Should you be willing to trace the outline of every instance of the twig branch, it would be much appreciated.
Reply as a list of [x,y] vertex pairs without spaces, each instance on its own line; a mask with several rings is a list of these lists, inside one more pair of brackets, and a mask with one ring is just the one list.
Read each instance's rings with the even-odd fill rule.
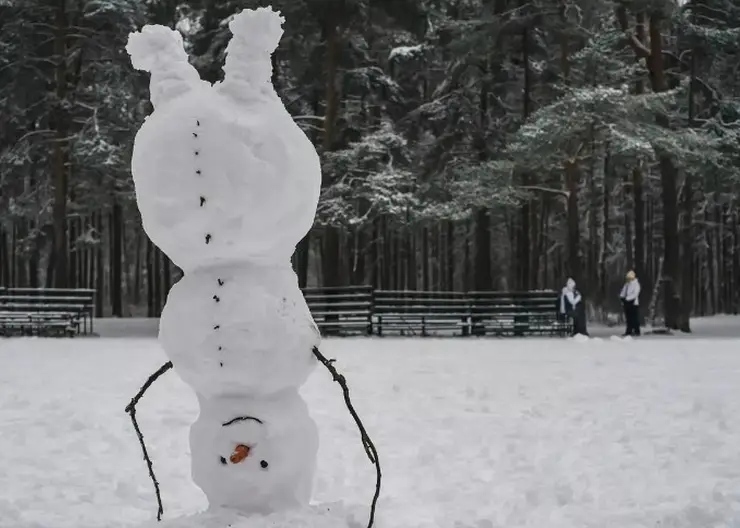
[[518,187],[523,190],[529,191],[533,191],[558,195],[567,199],[569,197],[570,193],[567,191],[560,189],[548,188],[550,187],[535,185],[522,185]]
[[380,494],[382,474],[377,451],[353,405],[350,398],[349,389],[345,377],[337,371],[333,364],[335,360],[326,358],[317,347],[313,347],[313,354],[324,366],[331,374],[334,381],[338,383],[342,389],[345,403],[348,410],[359,429],[364,449],[370,461],[376,466],[376,483],[375,492],[372,500],[367,528],[371,528],[374,522],[377,503]]
[[156,497],[158,505],[157,520],[161,521],[163,509],[159,485],[153,469],[153,465],[146,448],[145,442],[136,418],[136,406],[147,390],[156,380],[173,367],[172,361],[168,361],[153,374],[148,379],[136,395],[126,407],[124,411],[129,414],[142,449],[143,455],[148,467],[149,475],[154,485]]
[[254,421],[260,424],[264,424],[262,420],[251,416],[245,416],[241,417],[237,417],[230,420],[222,424],[223,427],[229,426],[233,424],[238,422],[249,421]]
[[624,35],[627,43],[632,49],[637,57],[640,58],[649,59],[651,55],[651,50],[645,45],[641,39],[630,30],[627,9],[624,3],[620,2],[615,11],[617,22],[620,29]]

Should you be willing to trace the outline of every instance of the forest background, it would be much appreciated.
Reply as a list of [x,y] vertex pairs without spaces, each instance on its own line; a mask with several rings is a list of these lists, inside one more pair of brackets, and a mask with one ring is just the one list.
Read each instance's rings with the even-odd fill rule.
[[148,112],[148,76],[134,70],[124,49],[128,34],[146,24],[162,24],[181,30],[193,63],[207,81],[219,81],[230,16],[242,9],[270,4],[286,16],[285,35],[273,59],[273,83],[288,109],[317,147],[323,163],[323,190],[315,226],[298,247],[293,260],[301,285],[372,285],[378,288],[445,291],[558,289],[572,275],[588,299],[592,315],[601,316],[619,310],[618,294],[626,271],[634,268],[643,285],[642,304],[660,312],[669,327],[689,330],[689,316],[739,312],[740,303],[740,4],[732,0],[303,0],[0,0],[0,286],[96,288],[98,316],[157,315],[179,271],[149,240],[141,228],[130,171],[132,139]]

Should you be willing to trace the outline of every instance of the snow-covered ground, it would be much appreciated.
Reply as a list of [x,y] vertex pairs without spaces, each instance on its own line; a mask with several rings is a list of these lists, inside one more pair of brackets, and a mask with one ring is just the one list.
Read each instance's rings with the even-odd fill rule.
[[[107,318],[95,320],[95,333],[105,337],[142,337],[157,338],[159,320],[155,318],[134,318]],[[713,339],[720,338],[735,338],[740,339],[740,316],[734,315],[719,315],[711,317],[695,318],[691,320],[692,334],[676,334],[676,337],[687,338]],[[590,323],[588,329],[592,336],[602,338],[621,335],[624,331],[624,324],[611,327],[596,323]],[[644,329],[648,334],[651,329],[649,327]],[[659,339],[666,339],[663,335]]]
[[[505,340],[363,339],[329,340],[323,347],[350,379],[356,405],[380,451],[385,475],[377,528],[638,528],[738,528],[740,519],[740,340],[656,337],[639,341],[531,339]],[[0,528],[113,528],[137,526],[155,515],[154,494],[124,407],[146,377],[167,359],[153,339],[105,338],[61,340],[0,340]],[[322,433],[315,501],[325,503],[344,501],[361,527],[374,487],[374,470],[365,455],[336,385],[324,371],[317,371],[303,390]],[[196,398],[175,374],[169,373],[153,387],[140,405],[139,416],[162,486],[166,520],[197,513],[205,507],[205,499],[189,478],[188,429],[196,414]],[[248,526],[276,526],[265,521]],[[336,526],[327,522],[312,528]]]

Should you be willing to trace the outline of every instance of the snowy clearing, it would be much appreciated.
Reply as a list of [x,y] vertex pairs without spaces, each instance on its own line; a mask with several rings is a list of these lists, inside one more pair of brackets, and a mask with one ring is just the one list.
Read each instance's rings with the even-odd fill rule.
[[[103,337],[116,338],[146,337],[154,339],[158,336],[159,320],[154,318],[126,317],[128,318],[104,318],[95,320],[95,332]],[[691,319],[692,334],[675,333],[673,337],[684,339],[709,339],[726,338],[740,339],[740,315],[718,315],[716,316]],[[616,335],[620,335],[626,330],[622,322],[612,327],[590,321],[588,329],[593,337],[609,338]],[[666,336],[650,336],[651,327],[645,327],[643,337],[651,338],[656,337],[661,340],[665,340]]]
[[[385,477],[377,527],[531,528],[640,528],[738,528],[740,522],[740,340],[654,338],[640,341],[506,340],[333,340],[322,345],[325,354],[335,356],[350,380],[356,405],[380,451]],[[147,376],[167,359],[154,339],[91,339],[57,340],[0,340],[0,528],[113,528],[138,526],[155,516],[154,494],[124,407]],[[317,370],[303,390],[322,434],[315,502],[344,502],[361,527],[374,486],[374,472],[361,447],[354,425],[344,408],[340,391],[325,372]],[[163,490],[165,520],[195,514],[206,506],[204,495],[191,483],[187,437],[198,406],[193,392],[171,373],[156,384],[140,405],[139,416]],[[175,526],[224,526],[223,522],[208,524],[199,522],[171,524]],[[313,523],[316,528],[334,526],[329,521]],[[275,526],[261,521],[250,526]]]

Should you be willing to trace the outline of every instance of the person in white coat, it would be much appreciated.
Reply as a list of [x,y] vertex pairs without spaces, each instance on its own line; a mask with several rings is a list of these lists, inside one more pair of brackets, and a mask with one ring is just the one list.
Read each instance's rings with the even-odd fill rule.
[[572,278],[568,278],[561,292],[560,301],[560,313],[572,319],[573,323],[572,335],[581,334],[588,335],[585,322],[585,310],[582,301],[582,295],[576,289],[576,283]]
[[623,304],[626,326],[625,336],[638,336],[641,334],[640,325],[639,306],[640,284],[636,276],[634,271],[630,270],[626,275],[626,280],[620,294],[620,298]]

